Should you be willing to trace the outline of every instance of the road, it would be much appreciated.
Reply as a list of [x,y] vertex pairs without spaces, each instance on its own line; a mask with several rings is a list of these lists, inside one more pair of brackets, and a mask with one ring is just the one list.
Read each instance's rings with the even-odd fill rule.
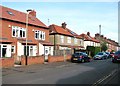
[[3,68],[3,75],[2,79],[3,84],[88,84],[92,86],[97,86],[99,84],[118,84],[118,70],[119,64],[115,63],[112,63],[110,59],[106,59],[108,60],[92,60],[91,62],[85,63],[78,63],[64,62],[58,65],[56,65],[45,67],[43,65],[43,68],[37,65],[36,67],[32,68],[34,66],[30,66],[20,70],[19,68],[9,69],[9,71],[13,71],[12,73],[4,74],[5,70]]

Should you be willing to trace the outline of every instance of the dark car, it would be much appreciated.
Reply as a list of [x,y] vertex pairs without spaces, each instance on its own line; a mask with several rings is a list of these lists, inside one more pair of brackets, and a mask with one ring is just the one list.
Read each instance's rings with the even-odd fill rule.
[[96,54],[93,58],[95,60],[102,60],[107,58],[107,54],[104,52],[100,52]]
[[90,57],[88,57],[88,55],[86,53],[82,52],[77,52],[73,54],[71,58],[71,62],[83,62],[81,63],[86,62],[90,62]]
[[111,59],[114,55],[114,52],[110,52],[110,57]]
[[118,62],[120,62],[120,49],[118,52],[117,50],[112,58],[112,61],[113,63]]

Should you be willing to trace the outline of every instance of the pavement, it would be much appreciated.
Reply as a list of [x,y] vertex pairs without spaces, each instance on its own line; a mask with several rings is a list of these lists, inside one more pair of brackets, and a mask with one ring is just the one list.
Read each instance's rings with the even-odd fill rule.
[[[11,74],[19,73],[22,72],[20,73],[25,72],[31,72],[31,73],[35,71],[40,71],[45,70],[50,68],[61,67],[66,66],[71,64],[71,63],[72,62],[66,61],[64,62],[57,62],[51,63],[37,64],[29,65],[25,66],[15,65],[14,67],[8,68],[2,68],[2,76],[5,76]],[[72,63],[73,64],[74,64],[76,63]]]

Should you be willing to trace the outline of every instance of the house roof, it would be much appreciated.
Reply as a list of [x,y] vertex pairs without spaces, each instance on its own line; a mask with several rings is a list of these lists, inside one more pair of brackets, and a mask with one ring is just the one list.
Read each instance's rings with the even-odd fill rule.
[[[0,5],[0,7],[2,10],[2,16],[0,16],[1,18],[15,21],[22,22],[22,23],[26,23],[26,18],[27,14],[23,12],[18,11],[10,8],[5,7]],[[28,19],[28,23],[34,25],[47,28],[48,27],[37,18],[35,17],[30,14],[27,16],[29,16]]]
[[77,34],[69,29],[67,29],[74,37],[79,38],[83,38]]
[[78,35],[83,38],[84,38],[85,41],[90,41],[98,43],[101,43],[99,41],[92,37],[87,35],[88,34],[81,33],[83,34]]
[[65,29],[60,26],[53,24],[49,26],[50,28],[50,34],[57,34],[55,33],[60,34],[70,36],[74,36],[67,30],[69,29]]

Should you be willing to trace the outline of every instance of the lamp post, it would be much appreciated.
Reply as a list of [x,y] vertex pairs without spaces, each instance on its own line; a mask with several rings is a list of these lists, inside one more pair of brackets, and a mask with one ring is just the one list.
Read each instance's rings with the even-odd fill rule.
[[26,50],[25,61],[25,65],[27,65],[27,57],[28,53],[27,52],[27,45],[28,33],[28,16],[29,12],[33,11],[31,9],[27,9],[29,10],[25,10],[27,11],[26,18]]

